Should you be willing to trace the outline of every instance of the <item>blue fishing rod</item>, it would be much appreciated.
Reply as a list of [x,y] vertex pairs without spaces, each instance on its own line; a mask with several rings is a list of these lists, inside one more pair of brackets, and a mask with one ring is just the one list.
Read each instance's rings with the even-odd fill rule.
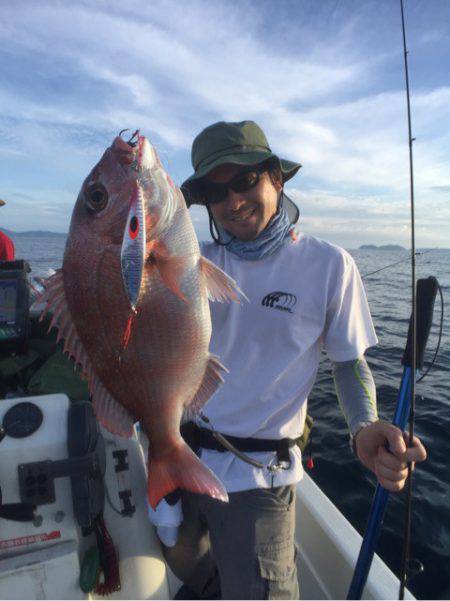
[[[399,389],[395,413],[392,424],[404,431],[410,414],[411,404],[411,392],[414,372],[416,377],[419,371],[423,366],[424,354],[433,318],[434,303],[438,288],[437,279],[431,276],[425,279],[419,279],[417,283],[417,296],[416,305],[417,311],[416,348],[414,354],[413,334],[413,318],[411,314],[407,342],[402,361],[403,367],[403,372]],[[372,503],[367,524],[347,599],[360,599],[365,585],[382,527],[386,508],[390,493],[378,483]],[[413,354],[416,355],[416,369],[413,368]]]
[[[415,405],[415,386],[418,370],[422,368],[425,349],[431,326],[435,299],[438,287],[438,281],[432,277],[418,281],[416,289],[414,191],[413,164],[413,155],[412,148],[414,140],[412,136],[408,66],[403,0],[400,0],[406,89],[409,145],[409,155],[411,230],[411,274],[412,310],[409,327],[407,343],[402,361],[404,367],[394,416],[393,424],[403,431],[409,419],[409,447],[413,441]],[[382,527],[385,512],[390,492],[378,485],[373,499],[369,516],[360,551],[348,594],[347,599],[361,599]],[[403,599],[405,589],[407,565],[409,558],[409,549],[411,514],[412,480],[412,470],[409,462],[407,483],[408,499],[404,530],[404,543],[399,598]]]

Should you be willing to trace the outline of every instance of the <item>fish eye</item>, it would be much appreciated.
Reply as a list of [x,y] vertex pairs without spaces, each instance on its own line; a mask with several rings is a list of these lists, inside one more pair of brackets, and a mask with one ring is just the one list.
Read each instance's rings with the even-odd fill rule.
[[101,211],[107,206],[108,200],[108,193],[106,189],[102,184],[97,183],[91,185],[87,187],[86,194],[86,203],[87,207],[90,211],[97,212]]

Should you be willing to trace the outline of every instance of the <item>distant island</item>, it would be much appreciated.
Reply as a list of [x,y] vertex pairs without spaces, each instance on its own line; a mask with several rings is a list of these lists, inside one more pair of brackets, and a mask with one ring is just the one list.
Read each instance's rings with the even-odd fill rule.
[[400,245],[398,245],[390,244],[378,246],[372,244],[369,244],[365,245],[361,245],[358,250],[390,250],[388,251],[395,250],[399,250],[403,251],[408,250]]
[[28,236],[37,237],[67,237],[67,233],[53,232],[49,231],[35,230],[20,232],[11,231],[4,228],[0,228],[3,232],[9,236],[18,237],[30,237]]

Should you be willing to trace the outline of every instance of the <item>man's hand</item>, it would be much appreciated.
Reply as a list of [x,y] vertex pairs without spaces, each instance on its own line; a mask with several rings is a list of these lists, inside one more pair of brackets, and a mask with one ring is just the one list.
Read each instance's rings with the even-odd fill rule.
[[376,475],[381,486],[392,492],[397,492],[403,489],[408,474],[407,465],[409,461],[413,462],[412,466],[414,469],[414,462],[419,462],[425,460],[427,455],[425,448],[417,437],[413,437],[413,447],[407,448],[408,435],[395,426],[385,421],[380,420],[360,429],[355,438],[356,452],[361,462]]

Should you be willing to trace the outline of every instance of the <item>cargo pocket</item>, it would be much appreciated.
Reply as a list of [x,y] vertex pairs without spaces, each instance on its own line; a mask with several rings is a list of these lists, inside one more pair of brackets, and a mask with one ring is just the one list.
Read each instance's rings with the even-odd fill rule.
[[297,550],[295,545],[290,542],[288,543],[270,545],[263,549],[260,549],[257,554],[261,578],[265,581],[265,594],[264,599],[298,599],[299,591],[297,577],[296,562]]

